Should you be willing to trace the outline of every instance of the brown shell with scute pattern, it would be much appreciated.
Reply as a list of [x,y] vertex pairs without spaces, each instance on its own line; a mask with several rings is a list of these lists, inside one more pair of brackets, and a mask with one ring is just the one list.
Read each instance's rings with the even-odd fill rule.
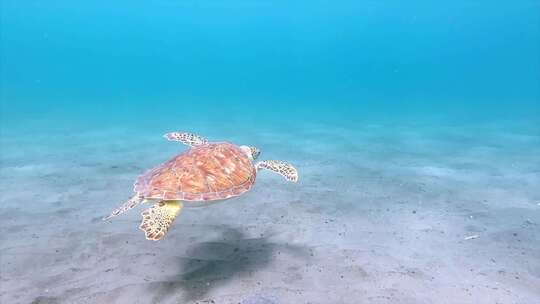
[[194,147],[140,176],[135,183],[134,191],[145,198],[167,200],[204,201],[221,200],[237,196],[249,190],[255,182],[256,170],[251,161],[237,146],[229,143],[211,143]]

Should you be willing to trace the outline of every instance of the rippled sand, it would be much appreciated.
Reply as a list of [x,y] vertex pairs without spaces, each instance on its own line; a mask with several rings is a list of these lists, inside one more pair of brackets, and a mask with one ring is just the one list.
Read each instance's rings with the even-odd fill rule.
[[299,184],[291,184],[268,172],[261,172],[252,191],[237,199],[203,208],[184,210],[165,239],[159,242],[146,241],[138,227],[143,206],[109,222],[102,222],[101,218],[130,196],[135,177],[146,169],[166,160],[185,147],[164,140],[161,135],[171,129],[155,130],[135,135],[124,129],[107,129],[76,133],[37,134],[31,138],[8,134],[2,137],[0,224],[1,271],[0,298],[2,303],[231,303],[258,304],[304,303],[540,303],[540,142],[540,132],[537,126],[508,125],[417,125],[360,124],[347,128],[313,124],[296,130],[256,129],[240,132],[238,126],[228,125],[211,132],[210,127],[191,130],[215,140],[229,139],[237,144],[254,144],[262,149],[261,159],[284,159],[296,164],[301,174]]

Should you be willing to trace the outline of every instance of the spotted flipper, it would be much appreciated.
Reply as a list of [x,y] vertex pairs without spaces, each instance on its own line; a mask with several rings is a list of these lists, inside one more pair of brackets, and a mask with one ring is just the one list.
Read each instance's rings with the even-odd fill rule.
[[162,239],[165,235],[173,222],[182,209],[183,205],[181,201],[161,201],[161,202],[154,204],[151,208],[147,209],[141,213],[143,219],[139,227],[139,228],[145,232],[146,239],[156,241]]
[[135,207],[144,201],[145,200],[141,197],[137,195],[135,195],[115,210],[108,216],[103,218],[104,221],[111,219],[111,218],[119,215]]
[[186,145],[193,147],[194,146],[202,145],[208,143],[207,139],[192,133],[171,132],[164,135],[164,137],[170,141],[177,141],[181,142]]
[[289,181],[294,182],[298,182],[298,171],[290,164],[282,161],[270,160],[258,162],[255,166],[257,170],[261,169],[265,169],[273,171],[283,176]]

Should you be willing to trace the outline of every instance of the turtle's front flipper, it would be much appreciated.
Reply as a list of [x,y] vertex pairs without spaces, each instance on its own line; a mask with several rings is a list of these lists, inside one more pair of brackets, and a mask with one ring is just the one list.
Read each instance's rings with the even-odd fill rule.
[[139,227],[139,228],[145,232],[146,239],[156,241],[162,239],[165,235],[176,217],[181,212],[183,205],[181,201],[162,201],[155,204],[150,208],[142,212],[143,219]]
[[298,172],[295,167],[288,163],[282,161],[270,160],[258,162],[255,166],[257,170],[261,169],[265,169],[273,171],[283,176],[289,181],[294,182],[298,182]]
[[204,144],[205,144],[209,141],[207,139],[192,133],[171,132],[164,135],[164,137],[170,141],[177,141],[181,142],[186,145],[191,146],[196,146]]
[[115,210],[108,216],[103,218],[104,222],[105,221],[111,218],[119,215],[133,208],[145,200],[141,197],[137,195],[135,195]]

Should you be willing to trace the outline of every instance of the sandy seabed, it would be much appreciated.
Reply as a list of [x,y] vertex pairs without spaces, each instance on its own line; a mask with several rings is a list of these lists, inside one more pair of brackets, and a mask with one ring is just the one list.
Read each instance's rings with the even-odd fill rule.
[[185,209],[163,241],[148,242],[138,227],[143,206],[105,223],[100,219],[132,195],[132,183],[139,173],[166,160],[186,148],[179,144],[166,142],[157,130],[137,134],[121,129],[92,130],[75,134],[38,134],[30,138],[6,134],[1,138],[2,156],[0,218],[0,303],[226,303],[261,304],[304,303],[540,303],[540,128],[533,125],[401,125],[369,124],[347,128],[313,124],[299,130],[251,130],[239,134],[236,126],[198,131],[212,140],[228,139],[239,144],[254,144],[262,149],[261,159],[283,159],[294,163],[300,170],[300,183],[292,184],[269,172],[260,172],[254,189],[239,198],[203,208]]

